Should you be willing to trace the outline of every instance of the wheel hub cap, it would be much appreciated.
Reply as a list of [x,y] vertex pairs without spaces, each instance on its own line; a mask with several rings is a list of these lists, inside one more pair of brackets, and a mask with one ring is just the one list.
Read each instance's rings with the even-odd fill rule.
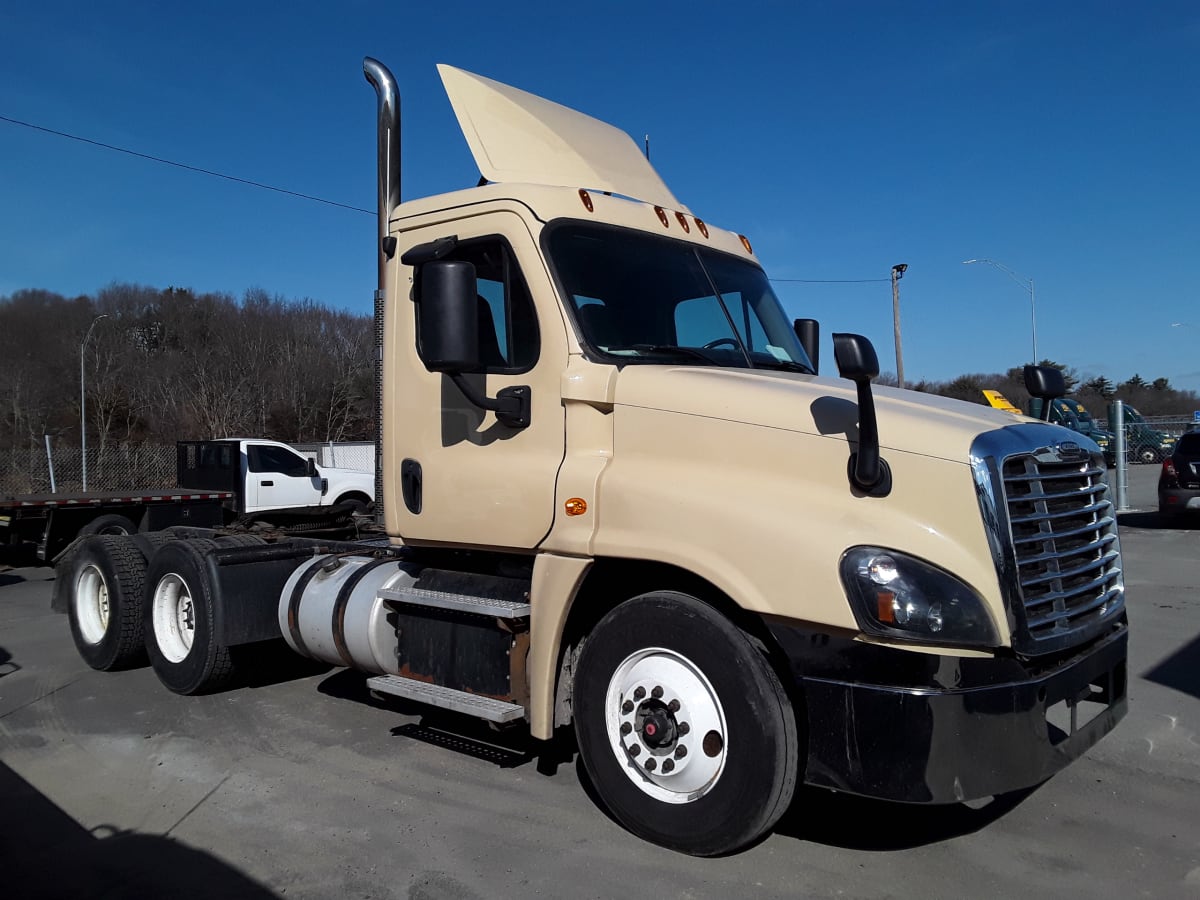
[[631,655],[615,671],[607,691],[606,714],[607,729],[613,751],[631,781],[644,792],[665,802],[684,803],[700,798],[714,786],[723,771],[727,754],[727,727],[720,699],[699,666],[675,651],[653,647]]

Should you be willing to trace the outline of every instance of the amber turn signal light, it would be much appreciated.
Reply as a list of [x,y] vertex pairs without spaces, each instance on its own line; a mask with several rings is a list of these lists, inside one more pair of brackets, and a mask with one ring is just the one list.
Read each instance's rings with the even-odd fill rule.
[[587,502],[581,498],[571,498],[564,503],[565,511],[568,516],[577,516],[582,515],[587,512]]

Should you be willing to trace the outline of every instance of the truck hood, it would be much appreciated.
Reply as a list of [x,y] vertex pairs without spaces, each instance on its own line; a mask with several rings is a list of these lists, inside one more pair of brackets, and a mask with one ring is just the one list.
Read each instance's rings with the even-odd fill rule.
[[[855,385],[847,380],[761,370],[630,365],[620,370],[613,396],[614,405],[660,410],[668,413],[720,419],[749,425],[827,437],[832,440],[857,441],[858,404]],[[915,453],[961,463],[968,462],[972,442],[980,433],[1015,424],[1013,414],[975,404],[923,393],[873,385],[881,446],[884,450]],[[1043,426],[1058,433],[1063,429],[1047,424]],[[1030,425],[1035,421],[1023,417],[1020,421]]]

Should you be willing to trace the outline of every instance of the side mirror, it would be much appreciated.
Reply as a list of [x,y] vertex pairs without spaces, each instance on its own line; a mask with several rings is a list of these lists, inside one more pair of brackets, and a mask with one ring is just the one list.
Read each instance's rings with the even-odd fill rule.
[[814,374],[819,373],[819,323],[814,319],[803,318],[794,320],[793,329],[813,368]]
[[[1045,421],[1049,420],[1052,403],[1047,402],[1066,395],[1065,381],[1062,371],[1054,366],[1044,366],[1026,365],[1023,370],[1024,383],[1031,396],[1031,414]],[[1040,404],[1033,401],[1041,401]]]
[[451,374],[476,370],[480,364],[476,275],[474,266],[469,262],[453,260],[436,260],[425,263],[420,269],[419,302],[419,333],[421,356],[428,371]]
[[314,460],[310,458],[306,458],[307,466],[307,477],[316,477],[318,474],[318,470]]
[[848,465],[848,476],[852,485],[871,496],[886,496],[891,490],[891,469],[881,457],[876,415],[870,381],[880,373],[877,355],[870,341],[862,335],[835,333],[833,337],[835,359],[840,376],[851,380],[856,384],[859,413],[859,431],[858,450],[851,454]]
[[529,427],[531,412],[531,391],[528,385],[503,387],[493,399],[463,374],[483,370],[480,350],[479,297],[477,293],[475,266],[465,261],[435,259],[422,264],[417,295],[420,350],[421,357],[427,369],[448,376],[470,402],[480,408],[494,412],[498,421],[512,428]]

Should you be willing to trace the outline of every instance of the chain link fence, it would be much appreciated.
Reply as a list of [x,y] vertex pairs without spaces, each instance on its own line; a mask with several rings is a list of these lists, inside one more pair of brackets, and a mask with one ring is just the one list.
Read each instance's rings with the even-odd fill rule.
[[[147,488],[156,489],[172,487],[176,482],[176,448],[172,445],[140,445],[87,449],[87,486],[89,491],[118,491]],[[66,494],[82,492],[83,486],[83,451],[76,447],[51,447],[46,448],[0,450],[0,495],[45,494],[55,493]]]
[[320,466],[347,469],[364,472],[373,472],[375,467],[375,446],[373,442],[330,442],[319,444],[292,444],[293,448],[302,454],[311,458]]
[[[174,445],[143,445],[87,449],[87,486],[89,491],[130,491],[171,488],[177,484],[177,451]],[[83,452],[77,447],[51,447],[0,450],[0,496],[32,494],[73,494],[83,490]],[[368,472],[374,471],[374,444],[369,442],[292,445],[297,451],[314,459],[319,465]]]
[[1191,430],[1196,425],[1192,417],[1148,416],[1143,419],[1131,421],[1127,417],[1124,424],[1125,448],[1129,462],[1135,464],[1148,464],[1159,463],[1174,452],[1176,442],[1181,434]]

